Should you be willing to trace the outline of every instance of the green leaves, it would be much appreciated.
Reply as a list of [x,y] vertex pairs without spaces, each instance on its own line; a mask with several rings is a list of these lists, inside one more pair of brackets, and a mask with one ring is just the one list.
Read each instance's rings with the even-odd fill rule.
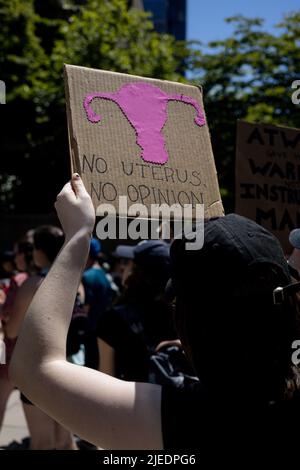
[[235,137],[236,119],[242,119],[300,127],[300,115],[295,106],[291,101],[291,82],[300,77],[300,12],[287,15],[277,27],[278,31],[274,35],[264,31],[264,22],[260,19],[250,19],[240,16],[226,19],[235,26],[232,36],[221,41],[213,42],[208,45],[208,50],[199,57],[197,65],[201,75],[200,83],[204,86],[204,92],[206,107],[220,183],[226,209],[231,212],[234,208],[234,175]]
[[[54,0],[46,3],[42,0],[0,0],[0,41],[1,45],[0,68],[0,79],[6,81],[8,97],[1,128],[3,132],[2,145],[6,157],[0,163],[2,172],[11,175],[17,175],[22,184],[17,187],[0,184],[6,196],[2,194],[0,205],[6,210],[14,205],[15,210],[21,210],[26,204],[26,211],[51,211],[56,192],[69,175],[68,150],[63,73],[63,64],[67,63],[145,76],[174,80],[184,80],[185,60],[191,56],[189,49],[185,43],[177,43],[172,36],[155,33],[149,14],[133,9],[128,10],[126,0],[76,0],[65,2]],[[49,171],[56,173],[56,187],[50,186],[47,176]],[[39,180],[32,184],[32,179],[39,166]],[[41,197],[36,199],[37,184],[41,184]],[[9,202],[9,206],[5,204],[5,196]],[[25,164],[24,151],[28,156]]]
[[[0,171],[13,181],[17,180],[20,184],[5,185],[0,179],[0,206],[21,211],[26,204],[26,211],[50,211],[57,191],[69,175],[68,152],[63,74],[63,64],[68,63],[151,77],[181,81],[188,81],[203,85],[206,111],[210,128],[222,195],[227,211],[233,210],[235,139],[236,120],[241,118],[253,121],[271,122],[300,128],[300,109],[291,102],[292,82],[300,78],[300,11],[286,15],[278,26],[276,34],[269,33],[265,29],[263,20],[258,18],[250,19],[240,15],[225,20],[234,27],[233,33],[223,40],[215,41],[207,45],[194,42],[177,42],[172,36],[155,33],[149,14],[133,9],[127,9],[127,0],[74,0],[45,2],[41,0],[0,0],[0,79],[5,81],[7,92],[7,104],[1,107],[2,148],[5,158],[0,159]],[[56,187],[47,182],[48,171],[55,172]],[[32,177],[38,169],[41,182],[32,183]],[[38,183],[41,185],[40,198],[35,197]],[[10,204],[5,204],[5,193]]]

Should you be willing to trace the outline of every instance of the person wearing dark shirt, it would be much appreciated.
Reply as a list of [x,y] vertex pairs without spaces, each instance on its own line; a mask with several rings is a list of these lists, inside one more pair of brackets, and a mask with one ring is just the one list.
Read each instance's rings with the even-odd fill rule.
[[105,312],[99,321],[97,330],[101,361],[100,370],[122,379],[140,381],[147,381],[149,376],[150,356],[161,342],[177,338],[173,325],[172,310],[164,297],[165,288],[170,275],[170,244],[160,240],[148,240],[140,242],[136,247],[127,247],[127,251],[131,250],[134,263],[131,274],[127,279],[125,289],[117,304]]
[[59,195],[56,207],[67,240],[52,268],[29,308],[10,366],[11,378],[31,400],[69,429],[96,445],[109,449],[183,449],[196,450],[199,458],[208,449],[222,458],[224,446],[234,459],[242,446],[245,460],[251,455],[261,459],[258,449],[270,447],[273,454],[284,446],[286,460],[298,447],[299,387],[299,371],[292,357],[292,343],[299,338],[299,318],[294,295],[300,284],[292,284],[286,261],[278,240],[269,232],[254,222],[234,214],[208,220],[204,225],[204,244],[202,249],[189,251],[186,246],[186,239],[174,239],[171,249],[172,281],[176,301],[175,322],[181,342],[201,381],[199,389],[179,390],[148,383],[127,382],[65,361],[65,345],[69,321],[82,270],[88,253],[90,236],[95,222],[95,210],[79,176],[75,174]]

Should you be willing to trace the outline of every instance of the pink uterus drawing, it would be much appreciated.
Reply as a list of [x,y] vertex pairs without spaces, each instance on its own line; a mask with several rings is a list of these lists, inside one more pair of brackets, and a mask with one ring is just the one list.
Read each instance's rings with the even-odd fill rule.
[[189,96],[173,94],[167,94],[158,87],[150,84],[139,82],[135,82],[123,85],[117,92],[101,92],[89,93],[84,100],[84,108],[86,112],[88,120],[92,123],[98,123],[102,118],[100,115],[94,112],[91,106],[92,102],[95,98],[110,100],[118,105],[136,132],[137,138],[137,143],[142,150],[141,155],[142,159],[146,162],[157,164],[165,164],[168,160],[168,154],[165,148],[165,141],[162,130],[167,120],[167,105],[169,101],[177,101],[194,107],[197,113],[195,119],[196,125],[201,126],[205,125],[205,117],[203,111],[197,102]]

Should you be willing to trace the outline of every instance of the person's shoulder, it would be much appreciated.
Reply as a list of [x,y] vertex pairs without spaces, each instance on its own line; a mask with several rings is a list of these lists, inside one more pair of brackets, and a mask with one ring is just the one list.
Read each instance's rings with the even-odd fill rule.
[[82,277],[83,280],[89,279],[93,273],[93,268],[89,268],[85,270],[84,271]]
[[106,277],[102,268],[98,268],[92,267],[83,272],[83,280],[90,282],[100,282],[98,281],[104,282],[106,281]]
[[161,413],[163,440],[165,450],[192,449],[197,449],[203,437],[199,425],[203,429],[207,428],[204,423],[208,422],[205,418],[205,400],[200,385],[195,386],[190,386],[182,388],[178,388],[171,386],[162,386]]
[[94,272],[97,271],[93,268],[88,268],[90,269],[85,270],[82,276],[82,282],[84,286],[90,286],[94,284],[97,277],[97,274]]

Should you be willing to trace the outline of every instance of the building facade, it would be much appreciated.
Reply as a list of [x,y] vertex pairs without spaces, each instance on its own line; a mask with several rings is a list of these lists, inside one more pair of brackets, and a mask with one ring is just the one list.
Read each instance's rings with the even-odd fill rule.
[[174,35],[177,40],[186,40],[186,14],[187,0],[133,0],[130,2],[133,7],[142,9],[145,11],[152,13],[152,19],[156,31],[163,33],[168,33]]

